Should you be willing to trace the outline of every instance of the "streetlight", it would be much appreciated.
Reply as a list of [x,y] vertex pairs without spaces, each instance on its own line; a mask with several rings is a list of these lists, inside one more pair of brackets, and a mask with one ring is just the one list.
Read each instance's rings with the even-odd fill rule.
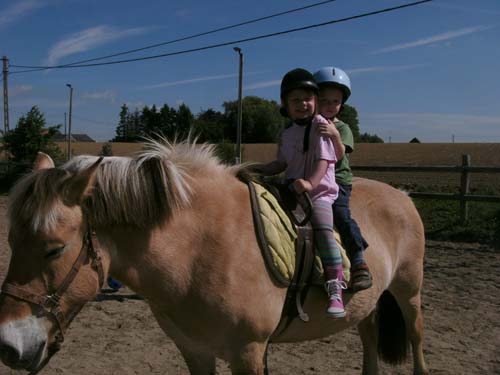
[[68,160],[72,159],[71,158],[71,134],[72,114],[72,102],[73,92],[73,88],[71,84],[66,84],[66,86],[70,89],[70,93],[69,112],[69,122],[68,127],[67,142],[67,146]]
[[237,165],[241,163],[241,144],[242,122],[242,90],[243,68],[243,55],[239,47],[233,47],[233,50],[239,54],[239,77],[238,100],[238,110],[237,133],[236,155],[235,159]]

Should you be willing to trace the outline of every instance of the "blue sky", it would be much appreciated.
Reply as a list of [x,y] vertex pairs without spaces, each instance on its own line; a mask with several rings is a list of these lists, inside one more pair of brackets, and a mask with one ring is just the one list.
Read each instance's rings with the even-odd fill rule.
[[[374,16],[254,41],[180,55],[123,64],[21,73],[14,72],[25,70],[11,65],[30,66],[60,65],[121,52],[192,35],[315,3],[320,0],[231,1],[227,0],[200,1],[190,0],[156,1],[104,0],[4,0],[0,2],[0,54],[9,58],[9,100],[11,129],[33,105],[38,105],[50,125],[64,122],[64,113],[69,111],[69,82],[74,88],[72,125],[74,133],[87,133],[96,140],[105,141],[114,137],[120,106],[125,103],[132,109],[154,104],[176,106],[184,102],[195,114],[210,108],[222,111],[222,102],[238,99],[238,55],[232,47],[238,45],[244,54],[243,94],[278,100],[280,78],[290,69],[302,67],[313,71],[324,66],[339,66],[351,76],[353,94],[348,102],[358,110],[361,131],[379,135],[386,142],[408,142],[412,137],[428,142],[500,142],[500,1],[441,0]],[[162,54],[247,38],[329,21],[411,2],[400,0],[338,0],[317,7],[209,35],[110,59],[115,60]]]

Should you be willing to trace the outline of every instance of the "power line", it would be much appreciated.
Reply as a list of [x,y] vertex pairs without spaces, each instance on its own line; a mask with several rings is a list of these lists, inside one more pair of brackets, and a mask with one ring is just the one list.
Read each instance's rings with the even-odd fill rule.
[[221,47],[234,44],[240,44],[246,42],[258,40],[286,34],[311,29],[333,24],[344,22],[371,16],[427,3],[434,0],[423,0],[401,5],[365,13],[315,24],[297,28],[257,36],[236,40],[195,48],[168,53],[137,58],[129,59],[98,63],[84,64],[61,65],[51,66],[36,66],[10,65],[11,67],[43,70],[48,69],[75,68],[100,66],[105,65],[112,65],[131,62],[147,60],[184,54]]
[[172,40],[151,45],[139,48],[117,53],[100,57],[79,61],[73,63],[65,64],[69,66],[79,64],[100,60],[123,55],[141,51],[157,47],[191,39],[234,28],[241,26],[250,24],[258,22],[280,16],[300,11],[322,5],[328,3],[336,1],[337,0],[328,0],[293,9],[254,19],[227,26],[196,34]]
[[[72,63],[65,64],[60,66],[68,67],[74,65],[86,63],[123,55],[141,51],[157,47],[191,39],[227,30],[241,26],[258,22],[280,16],[296,12],[315,7],[336,1],[337,0],[328,0],[285,11],[262,17],[219,28],[204,32],[184,37],[139,48],[99,57],[90,59],[77,61]],[[49,69],[44,67],[39,68],[19,71],[13,73],[17,73],[34,72]]]
[[[9,73],[10,75],[15,74],[30,72],[35,72],[39,71],[48,70],[48,68],[38,68],[34,69],[30,69],[18,71],[9,71]],[[10,65],[11,67],[13,66],[11,65]]]

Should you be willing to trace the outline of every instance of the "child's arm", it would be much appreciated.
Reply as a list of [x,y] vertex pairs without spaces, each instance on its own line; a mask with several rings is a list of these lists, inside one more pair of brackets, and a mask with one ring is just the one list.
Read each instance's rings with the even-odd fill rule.
[[332,141],[334,145],[337,160],[341,160],[345,154],[345,146],[342,142],[341,136],[335,125],[332,121],[328,120],[327,119],[327,123],[323,122],[318,123],[318,130],[320,134],[329,137]]
[[328,167],[329,161],[321,159],[316,161],[314,165],[312,175],[307,180],[301,179],[296,180],[293,184],[295,191],[300,194],[306,191],[309,192],[317,187],[323,177],[326,173]]

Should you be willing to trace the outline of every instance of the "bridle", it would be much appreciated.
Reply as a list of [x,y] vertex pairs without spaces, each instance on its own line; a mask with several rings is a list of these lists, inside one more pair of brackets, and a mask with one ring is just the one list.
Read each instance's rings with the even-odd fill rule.
[[1,289],[2,293],[24,301],[41,308],[45,314],[53,317],[57,324],[58,330],[55,336],[56,341],[53,345],[51,355],[58,351],[64,339],[64,333],[68,326],[81,308],[74,312],[67,318],[62,311],[60,304],[61,298],[74,280],[81,267],[87,260],[91,260],[91,267],[97,272],[99,280],[99,291],[102,287],[104,282],[104,274],[101,255],[98,247],[95,247],[92,239],[93,235],[89,225],[84,235],[81,250],[71,269],[55,292],[51,294],[41,295],[33,293],[12,283],[4,283]]

